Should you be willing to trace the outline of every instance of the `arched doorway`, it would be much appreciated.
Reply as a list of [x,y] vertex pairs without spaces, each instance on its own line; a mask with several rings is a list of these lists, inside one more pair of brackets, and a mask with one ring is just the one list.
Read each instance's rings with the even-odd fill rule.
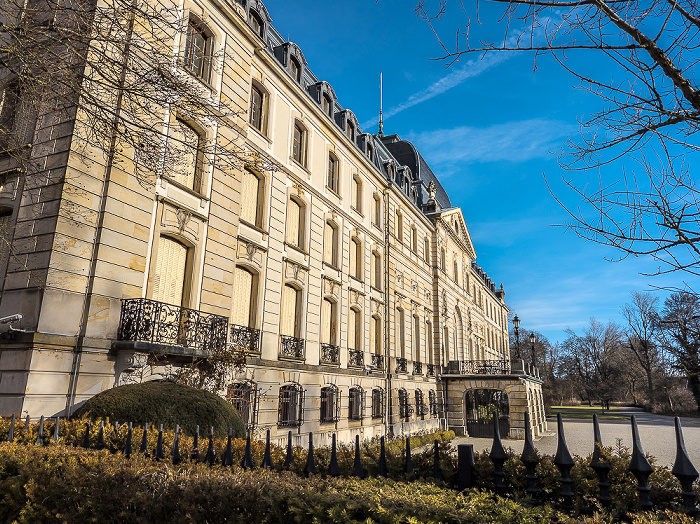
[[465,392],[464,402],[465,408],[465,423],[468,435],[472,437],[491,438],[494,436],[493,422],[494,412],[498,413],[500,433],[503,438],[507,437],[510,431],[509,416],[509,404],[507,395],[503,390],[487,389],[472,389]]

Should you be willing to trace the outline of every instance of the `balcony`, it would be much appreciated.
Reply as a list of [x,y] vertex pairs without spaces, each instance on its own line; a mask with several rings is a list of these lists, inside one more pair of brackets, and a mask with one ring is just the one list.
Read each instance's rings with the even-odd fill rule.
[[487,375],[505,375],[510,374],[511,371],[510,360],[471,360],[467,361],[459,361],[459,374],[466,375],[480,374]]
[[253,328],[236,325],[231,325],[230,334],[230,342],[233,347],[243,349],[248,353],[260,354],[260,330]]
[[116,349],[133,349],[144,351],[193,356],[208,356],[213,352],[226,348],[227,343],[228,319],[222,316],[147,299],[123,299],[117,336],[118,342],[112,345]]
[[298,360],[305,360],[305,341],[306,340],[290,336],[280,335],[280,350],[279,357]]
[[396,373],[407,373],[407,359],[405,358],[396,358]]
[[381,355],[377,354],[373,354],[371,357],[371,363],[374,368],[379,370],[383,370],[384,368],[384,357]]
[[413,365],[413,375],[422,375],[423,371],[423,366],[421,362],[414,362]]
[[348,366],[357,367],[364,367],[364,353],[360,350],[350,349],[349,351]]
[[339,364],[340,360],[339,358],[340,348],[339,346],[330,344],[322,343],[321,346],[321,353],[320,357],[322,363],[331,364]]
[[436,375],[436,365],[434,364],[427,364],[427,371],[426,375],[429,377],[435,377]]

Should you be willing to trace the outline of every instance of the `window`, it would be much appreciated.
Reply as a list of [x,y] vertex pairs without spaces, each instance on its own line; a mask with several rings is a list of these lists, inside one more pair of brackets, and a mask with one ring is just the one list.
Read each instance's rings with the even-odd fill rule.
[[362,350],[362,336],[363,332],[362,330],[361,315],[360,311],[354,308],[349,309],[348,330],[348,350]]
[[408,396],[407,391],[403,388],[398,389],[399,414],[400,418],[410,418],[411,411],[408,400]]
[[417,229],[415,225],[414,224],[411,228],[411,248],[416,254],[418,249],[417,245],[418,239],[417,233]]
[[346,131],[348,138],[352,141],[356,140],[355,139],[355,127],[353,123],[351,122],[347,122],[347,127]]
[[257,287],[256,276],[244,267],[236,266],[234,274],[233,295],[233,303],[231,320],[232,324],[245,327],[255,327],[255,313],[254,300],[256,295],[255,291]]
[[430,389],[432,390],[429,390],[429,403],[430,415],[433,416],[437,416],[438,414],[438,407],[437,398],[435,390]]
[[20,94],[19,83],[15,81],[7,84],[0,94],[0,149],[4,150],[9,149],[15,146],[17,142],[15,139],[16,135],[14,133],[17,114],[19,106]]
[[290,58],[290,73],[293,78],[298,82],[302,81],[301,80],[301,68],[298,61],[294,58]]
[[305,167],[306,159],[306,148],[307,134],[305,129],[299,123],[295,122],[293,132],[292,158],[301,165]]
[[356,211],[361,212],[362,210],[362,183],[358,175],[354,175],[352,179],[352,198],[351,205]]
[[340,404],[339,399],[339,391],[335,385],[330,385],[321,388],[320,422],[337,422],[339,418],[338,409]]
[[250,124],[259,131],[263,132],[263,106],[264,96],[262,90],[253,85],[251,92],[250,115]]
[[305,246],[304,240],[305,238],[305,205],[295,197],[291,197],[288,204],[287,242],[296,247],[303,250]]
[[177,118],[170,129],[167,156],[168,160],[165,170],[171,179],[189,189],[200,192],[203,156],[203,144],[204,140],[201,134],[190,125]]
[[187,29],[185,47],[184,64],[191,72],[205,81],[209,82],[210,61],[210,57],[212,45],[212,39],[203,26],[190,18]]
[[0,270],[5,267],[5,265],[8,260],[11,250],[11,245],[13,234],[13,229],[11,225],[13,210],[10,208],[0,209]]
[[427,236],[424,239],[424,257],[426,264],[430,264],[431,260],[431,256],[430,241]]
[[339,163],[336,157],[331,153],[329,153],[328,160],[327,187],[334,192],[339,194]]
[[246,381],[232,384],[228,388],[226,398],[240,414],[244,423],[248,427],[254,426],[255,420],[255,398],[256,389],[251,382]]
[[378,226],[376,227],[381,227],[381,200],[379,194],[373,194],[373,211],[372,215],[373,225]]
[[298,338],[299,332],[299,312],[301,300],[301,292],[291,285],[287,284],[283,286],[282,307],[282,311],[280,327],[280,335],[287,336]]
[[249,24],[254,31],[262,38],[264,39],[264,25],[262,21],[258,15],[251,10],[249,13]]
[[247,168],[243,170],[241,196],[241,220],[259,228],[263,228],[262,219],[262,205],[263,198],[264,182],[262,178],[252,171]]
[[420,319],[417,314],[413,316],[414,324],[413,328],[414,348],[414,353],[413,360],[416,362],[421,362],[420,324]]
[[399,242],[403,242],[403,216],[401,212],[402,211],[397,210],[396,217],[396,235],[397,239]]
[[371,163],[373,160],[373,149],[372,145],[368,143],[367,146],[367,156]]
[[188,249],[184,244],[172,238],[162,235],[159,239],[155,271],[154,276],[152,299],[158,301],[179,306],[183,306],[183,295],[186,272]]
[[333,267],[338,268],[338,228],[331,221],[326,221],[324,229],[324,256],[323,261]]
[[422,417],[427,413],[427,406],[425,405],[423,392],[419,389],[415,389],[415,394],[416,414]]
[[349,389],[349,410],[348,415],[349,419],[354,420],[360,420],[363,418],[364,404],[364,394],[363,390],[359,387],[356,386]]
[[443,341],[445,356],[446,360],[449,361],[450,359],[449,335],[449,331],[447,326],[446,325],[443,329]]
[[382,326],[381,319],[377,316],[373,316],[371,320],[370,329],[370,341],[371,347],[375,355],[382,355]]
[[441,270],[445,271],[446,269],[446,254],[444,246],[441,250],[440,266]]
[[336,315],[337,304],[329,299],[323,299],[322,304],[321,319],[322,323],[321,336],[321,343],[324,344],[337,345],[337,322]]
[[278,426],[285,427],[296,427],[300,426],[303,419],[303,391],[298,384],[282,386],[279,393],[278,418]]
[[372,418],[382,418],[384,415],[384,390],[379,387],[372,389]]
[[371,266],[370,285],[379,290],[383,289],[382,288],[382,276],[381,257],[379,253],[373,250],[372,255]]
[[453,262],[453,266],[454,280],[457,285],[459,285],[459,277],[458,279],[459,274],[458,263],[456,257]]
[[405,358],[405,333],[404,310],[402,309],[397,309],[396,325],[397,337],[397,342],[399,346],[397,353],[401,358]]
[[358,280],[362,280],[362,273],[363,257],[361,240],[354,236],[351,240],[349,250],[350,248],[350,276],[351,276]]
[[326,94],[324,94],[322,98],[322,106],[323,110],[328,116],[332,118],[333,116],[332,103],[330,97]]

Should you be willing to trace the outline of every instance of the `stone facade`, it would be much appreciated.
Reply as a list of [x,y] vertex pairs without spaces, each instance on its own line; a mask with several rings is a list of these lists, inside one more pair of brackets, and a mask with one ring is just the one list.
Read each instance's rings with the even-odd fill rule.
[[[298,443],[312,430],[323,444],[336,432],[342,442],[386,434],[407,434],[447,427],[465,431],[465,391],[477,389],[505,391],[510,405],[511,435],[523,436],[523,413],[530,409],[535,435],[546,429],[537,371],[509,365],[506,295],[479,266],[462,211],[452,205],[441,184],[412,144],[394,136],[363,134],[352,111],[339,105],[333,89],[310,72],[300,49],[277,34],[263,5],[257,0],[231,2],[183,0],[180,7],[187,22],[171,44],[182,52],[194,37],[186,32],[199,30],[213,58],[219,49],[226,57],[203,84],[210,94],[240,109],[227,130],[187,121],[173,107],[160,116],[167,141],[177,134],[197,134],[195,177],[188,178],[187,167],[159,168],[148,185],[139,176],[138,150],[122,152],[130,161],[107,166],[100,150],[81,147],[72,138],[87,122],[80,114],[38,113],[25,170],[10,157],[0,161],[0,210],[7,210],[7,249],[0,260],[3,281],[0,316],[21,314],[23,318],[0,339],[0,414],[26,413],[32,416],[66,414],[96,393],[122,383],[165,377],[173,366],[212,349],[213,340],[247,347],[247,367],[231,379],[227,393],[254,429],[269,429],[280,443],[291,429]],[[201,144],[235,143],[247,156],[236,168],[222,168]],[[156,367],[147,365],[150,353],[161,357]],[[508,363],[498,373],[488,367],[493,362]]]

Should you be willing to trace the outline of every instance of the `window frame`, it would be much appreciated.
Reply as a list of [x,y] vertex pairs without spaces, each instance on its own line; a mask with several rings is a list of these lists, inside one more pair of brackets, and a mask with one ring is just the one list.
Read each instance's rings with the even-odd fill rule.
[[385,413],[385,392],[383,388],[379,387],[372,388],[372,413],[371,418],[374,419],[383,418]]
[[340,415],[339,411],[341,403],[340,400],[340,389],[334,384],[330,384],[321,388],[320,401],[320,423],[334,423],[338,422]]
[[348,418],[351,420],[361,421],[364,417],[364,390],[359,386],[353,386],[349,389],[348,400]]
[[[300,384],[287,384],[280,387],[278,397],[278,427],[298,427],[302,425],[303,421],[304,391]],[[283,398],[287,396],[288,400],[283,403]],[[288,415],[283,418],[283,414]]]
[[[308,131],[304,125],[299,120],[295,119],[293,124],[292,133],[292,140],[291,159],[303,168],[307,169],[308,147]],[[299,135],[298,142],[297,139],[297,131]]]
[[337,195],[341,194],[340,193],[340,184],[339,177],[340,167],[340,163],[337,157],[334,153],[330,152],[328,154],[328,163],[327,170],[326,187],[331,191]]
[[[288,201],[287,220],[285,236],[286,242],[289,245],[303,252],[306,252],[306,220],[307,206],[305,201],[295,195],[290,195]],[[298,221],[296,238],[292,239],[289,229],[289,218],[291,215],[291,205],[292,201],[298,208]]]
[[[213,48],[214,44],[214,35],[207,25],[190,13],[185,31],[184,46],[182,64],[185,69],[204,82],[208,84],[211,80]],[[192,38],[192,33],[196,31],[204,42],[200,57],[201,63],[198,68],[194,67],[197,58],[196,54],[191,52],[193,43]]]

